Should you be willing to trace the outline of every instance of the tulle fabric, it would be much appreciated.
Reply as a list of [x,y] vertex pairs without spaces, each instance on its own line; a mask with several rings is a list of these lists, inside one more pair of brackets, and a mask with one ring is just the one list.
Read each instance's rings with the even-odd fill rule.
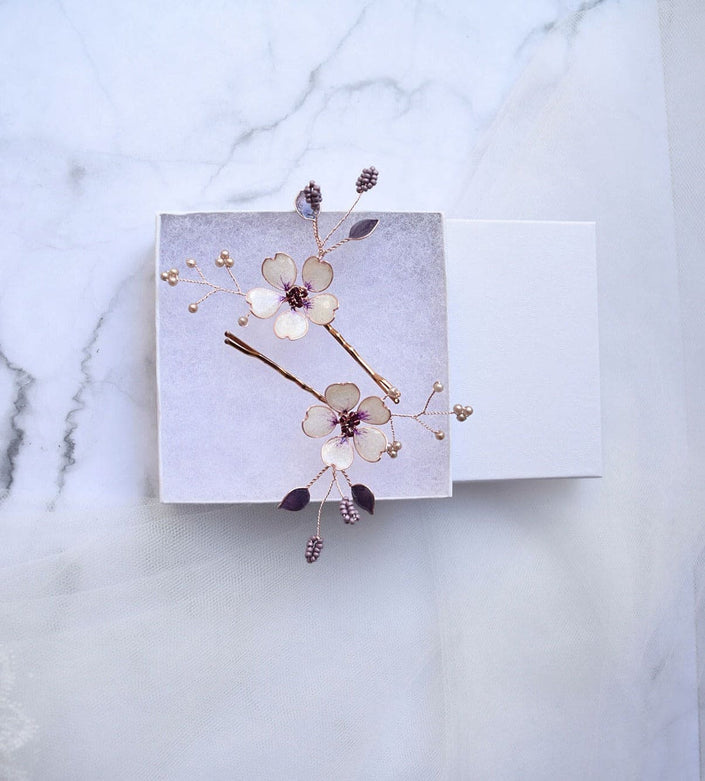
[[[688,3],[662,6],[668,126],[675,193],[672,254],[662,253],[645,267],[632,263],[637,240],[607,218],[598,225],[601,283],[605,468],[603,480],[456,485],[453,501],[380,503],[374,515],[345,526],[332,503],[323,512],[324,551],[316,565],[304,563],[304,544],[313,531],[310,515],[278,512],[269,506],[169,507],[150,502],[125,508],[60,506],[53,512],[3,509],[0,579],[0,777],[10,779],[442,779],[652,779],[697,777],[699,758],[698,686],[705,656],[704,562],[697,554],[702,547],[704,466],[702,283],[702,182],[682,146],[693,108],[684,86],[703,69],[681,55],[701,16]],[[529,137],[528,147],[547,146],[557,174],[563,168],[551,114]],[[605,167],[600,180],[614,185],[618,204],[622,186]],[[555,93],[565,101],[577,84],[568,81]],[[658,290],[647,281],[649,273],[664,282]]]

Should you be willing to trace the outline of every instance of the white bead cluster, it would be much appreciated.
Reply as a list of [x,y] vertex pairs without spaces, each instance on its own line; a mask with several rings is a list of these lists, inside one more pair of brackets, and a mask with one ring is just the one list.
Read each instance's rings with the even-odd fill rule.
[[389,444],[386,449],[387,454],[392,458],[397,458],[398,454],[402,447],[402,443],[397,440],[395,440]]
[[215,261],[215,265],[220,268],[224,266],[231,268],[233,267],[234,263],[233,259],[230,256],[228,250],[222,250],[219,255]]
[[473,408],[470,406],[463,406],[459,404],[455,404],[452,411],[456,415],[456,419],[461,422],[465,421],[467,418],[473,414]]
[[173,268],[168,271],[162,272],[160,276],[162,280],[167,282],[171,286],[177,286],[179,279],[179,272],[177,268]]

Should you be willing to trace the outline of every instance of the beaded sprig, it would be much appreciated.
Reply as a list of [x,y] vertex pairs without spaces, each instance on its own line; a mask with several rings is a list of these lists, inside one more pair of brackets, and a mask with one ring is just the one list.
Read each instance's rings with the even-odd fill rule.
[[296,211],[304,219],[310,222],[317,251],[303,262],[300,272],[293,258],[283,252],[278,252],[264,260],[261,266],[261,274],[268,287],[254,287],[244,292],[233,270],[235,262],[228,249],[223,249],[215,259],[215,266],[226,271],[228,278],[221,284],[210,280],[194,258],[185,260],[186,267],[195,271],[196,277],[181,276],[178,267],[163,271],[160,278],[174,288],[181,282],[199,286],[204,295],[188,304],[188,311],[195,314],[206,300],[217,293],[230,294],[244,299],[250,311],[237,317],[238,326],[245,327],[250,323],[250,314],[259,319],[268,319],[275,316],[274,331],[277,337],[293,341],[305,337],[311,323],[323,327],[333,338],[361,367],[394,403],[398,403],[400,396],[398,388],[372,367],[332,324],[340,301],[328,290],[334,279],[333,266],[324,258],[350,241],[358,241],[369,237],[378,225],[379,219],[364,219],[353,223],[346,237],[331,243],[354,210],[364,193],[372,189],[377,184],[378,172],[373,166],[362,170],[356,182],[357,197],[347,211],[328,232],[321,238],[319,221],[321,204],[323,199],[321,187],[312,180],[300,191],[295,200]]
[[[422,409],[415,413],[393,413],[385,402],[400,403],[401,391],[372,368],[332,325],[339,304],[337,297],[327,291],[334,278],[333,268],[325,257],[349,242],[369,237],[378,226],[378,219],[363,219],[352,224],[347,237],[335,240],[335,236],[354,210],[363,194],[377,185],[378,173],[374,166],[362,170],[355,183],[357,198],[343,216],[322,238],[319,219],[323,196],[320,186],[312,179],[296,196],[295,209],[302,218],[311,222],[317,253],[307,258],[299,271],[294,260],[286,253],[278,252],[262,261],[261,273],[268,287],[257,287],[244,291],[233,270],[235,263],[228,249],[223,249],[215,259],[215,266],[226,271],[225,285],[211,281],[192,257],[185,261],[186,267],[195,271],[196,277],[182,277],[176,267],[161,273],[161,279],[174,288],[181,282],[199,286],[204,295],[188,304],[188,311],[195,314],[206,300],[217,293],[229,294],[245,300],[251,312],[239,316],[237,322],[242,327],[248,326],[250,314],[261,320],[276,316],[274,332],[281,339],[297,340],[306,335],[310,323],[322,326],[371,378],[384,395],[362,398],[358,386],[350,382],[332,383],[321,393],[227,330],[224,342],[244,355],[258,359],[320,402],[307,408],[301,426],[309,438],[326,438],[321,447],[322,468],[306,485],[288,491],[278,506],[287,511],[302,511],[310,502],[310,488],[325,475],[330,479],[325,495],[318,508],[315,533],[308,540],[305,549],[305,560],[311,564],[320,558],[324,542],[321,532],[322,513],[326,502],[335,488],[339,495],[339,514],[346,525],[355,525],[360,519],[359,509],[374,515],[375,497],[369,486],[353,482],[348,472],[356,456],[367,462],[376,463],[385,455],[397,460],[403,447],[396,433],[395,420],[413,420],[440,441],[446,437],[445,431],[431,426],[427,417],[454,415],[460,423],[474,413],[472,407],[457,404],[449,411],[429,410],[433,398],[444,391],[443,383],[436,381]],[[384,426],[389,426],[389,438],[385,432]]]
[[[394,419],[415,421],[440,441],[445,439],[445,431],[431,427],[424,419],[429,416],[455,416],[458,421],[465,421],[473,412],[472,407],[456,404],[450,411],[430,411],[429,407],[433,398],[445,390],[441,381],[434,382],[429,396],[423,408],[418,413],[393,413],[385,404],[386,397],[370,396],[361,400],[358,386],[350,382],[330,384],[322,394],[230,332],[225,332],[225,343],[247,356],[257,358],[321,402],[308,408],[302,422],[303,433],[312,438],[330,437],[321,446],[321,456],[324,466],[305,486],[295,488],[288,492],[279,504],[279,508],[291,511],[302,511],[310,502],[310,488],[327,473],[330,479],[326,493],[318,508],[315,533],[308,541],[306,548],[306,560],[311,564],[319,558],[324,542],[321,532],[321,522],[324,505],[335,487],[340,495],[339,511],[344,523],[353,526],[360,518],[356,506],[374,515],[375,495],[365,484],[353,483],[348,473],[356,455],[365,461],[372,463],[379,462],[384,454],[395,460],[399,455],[403,445],[397,438]],[[344,479],[351,492],[348,496],[341,487],[339,475]],[[381,429],[389,424],[391,439]]]

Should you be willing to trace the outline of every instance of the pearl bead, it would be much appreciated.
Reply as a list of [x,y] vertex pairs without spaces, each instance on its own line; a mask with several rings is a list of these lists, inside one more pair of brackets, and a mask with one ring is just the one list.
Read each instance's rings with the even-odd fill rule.
[[443,384],[439,381],[435,381],[433,385],[433,389],[435,393],[439,393],[443,392],[444,388]]
[[435,434],[435,438],[440,441],[442,441],[445,437],[445,433],[442,431],[436,431]]
[[466,421],[467,417],[466,413],[463,411],[457,414],[457,420],[460,422]]
[[229,257],[229,251],[225,249],[220,252],[220,258],[222,258],[224,260]]
[[225,261],[222,257],[218,257],[215,261],[215,265],[220,268],[221,268],[225,265]]
[[462,412],[463,412],[464,408],[459,404],[455,404],[452,409],[453,413],[457,415],[458,414]]
[[394,440],[391,445],[394,451],[400,451],[402,447],[402,443],[398,440]]
[[178,279],[172,276],[171,275],[168,279],[168,284],[171,286],[176,286],[178,282]]
[[188,311],[192,313],[196,313],[198,310],[198,304],[196,303],[190,303],[188,307]]
[[465,406],[464,409],[465,414],[468,416],[472,415],[474,410],[473,409],[471,406]]
[[178,277],[179,272],[178,269],[174,268],[173,268],[169,270],[169,275]]
[[240,316],[238,319],[238,325],[242,327],[244,327],[248,325],[249,320],[248,316]]
[[398,388],[394,387],[389,390],[388,395],[392,400],[397,400],[401,397],[401,393]]
[[163,281],[167,281],[169,278],[169,272],[167,271],[163,271],[160,276]]
[[392,449],[387,451],[390,457],[393,458],[397,458],[398,456],[398,452]]
[[186,264],[188,267],[193,268],[197,265],[195,260],[191,258],[190,258],[186,260]]
[[234,260],[229,257],[223,260],[226,267],[231,268],[232,268],[234,264]]

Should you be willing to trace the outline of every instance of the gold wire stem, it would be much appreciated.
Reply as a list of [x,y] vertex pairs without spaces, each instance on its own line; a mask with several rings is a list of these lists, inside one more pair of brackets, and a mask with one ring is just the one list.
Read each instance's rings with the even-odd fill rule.
[[[416,421],[420,425],[425,429],[430,432],[435,434],[436,430],[433,429],[420,419],[424,413],[409,414],[400,414],[392,413],[393,417],[400,418],[405,418]],[[435,413],[425,413],[426,414],[437,414]],[[449,413],[439,413],[446,415]],[[390,420],[391,423],[391,417]]]
[[230,267],[226,266],[226,270],[231,279],[235,285],[237,289],[237,293],[243,297],[246,295],[242,291],[239,283],[237,279],[233,273]]
[[[232,290],[215,284],[205,279],[201,280],[197,280],[186,278],[182,278],[180,277],[178,281],[181,283],[186,283],[206,286],[212,289],[211,293],[220,292],[227,293],[244,297],[246,295],[240,290],[238,284],[238,290]],[[237,286],[237,281],[233,276],[232,278]]]
[[321,517],[325,503],[328,499],[332,490],[334,482],[338,482],[335,479],[336,470],[333,466],[333,477],[331,481],[327,491],[319,507],[317,518],[316,535],[318,537],[320,537],[321,531]]
[[256,358],[272,368],[302,389],[311,394],[324,404],[328,403],[323,395],[277,364],[269,358],[258,351],[230,332],[226,330],[225,335],[225,344],[234,348],[246,355],[251,357]]
[[349,237],[339,241],[335,244],[328,248],[322,249],[320,257],[322,259],[325,255],[330,253],[347,243],[353,240]]
[[395,404],[399,404],[400,394],[397,388],[391,384],[388,380],[372,369],[369,365],[333,326],[330,323],[323,326],[333,337],[351,356]]
[[[360,192],[355,200],[352,205],[342,218],[336,224],[329,232],[322,241],[323,246],[347,219],[355,208],[359,202],[362,195]],[[335,248],[331,248],[329,251]]]
[[332,467],[327,465],[322,468],[314,478],[305,486],[307,489],[311,488],[320,477]]
[[318,218],[319,214],[315,213],[313,221],[313,229],[314,237],[318,250],[318,254],[319,258],[322,258],[324,253],[323,251],[324,241],[321,240],[319,231],[319,227]]
[[346,498],[342,490],[338,481],[337,474],[336,470],[334,468],[333,477],[335,483],[341,498],[341,500]]
[[393,419],[394,416],[390,415],[389,423],[390,425],[392,435],[392,439],[393,441],[397,441]]
[[434,388],[426,401],[426,402],[421,413],[419,413],[420,417],[422,415],[428,414],[427,411],[430,403],[433,398],[436,394],[437,392]]

